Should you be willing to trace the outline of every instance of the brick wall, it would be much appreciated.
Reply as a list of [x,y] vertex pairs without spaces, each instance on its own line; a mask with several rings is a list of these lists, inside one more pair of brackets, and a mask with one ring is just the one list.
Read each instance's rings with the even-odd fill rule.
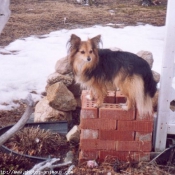
[[130,160],[139,161],[149,161],[150,157],[150,152],[152,149],[152,142],[153,120],[153,116],[149,116],[143,117],[144,116],[139,116],[136,109],[132,109],[128,111],[124,111],[118,103],[124,103],[127,99],[118,91],[109,91],[107,96],[105,99],[103,106],[98,109],[93,107],[94,101],[86,100],[87,91],[83,91],[81,96],[82,100],[82,107],[80,117],[80,126],[81,130],[80,141],[80,148],[79,161],[97,159],[102,162],[107,156],[113,156],[120,160],[126,161]]

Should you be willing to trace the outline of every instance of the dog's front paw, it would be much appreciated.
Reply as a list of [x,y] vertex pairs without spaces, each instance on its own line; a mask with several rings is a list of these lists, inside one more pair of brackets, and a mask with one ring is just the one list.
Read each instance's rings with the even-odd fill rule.
[[119,106],[123,107],[121,106],[127,106],[127,104],[125,103],[119,103]]
[[126,105],[122,105],[121,108],[126,111],[128,111],[128,106]]
[[102,105],[99,103],[94,103],[94,105],[92,105],[96,108],[98,108]]
[[89,94],[87,96],[86,94],[86,99],[91,100],[95,99]]

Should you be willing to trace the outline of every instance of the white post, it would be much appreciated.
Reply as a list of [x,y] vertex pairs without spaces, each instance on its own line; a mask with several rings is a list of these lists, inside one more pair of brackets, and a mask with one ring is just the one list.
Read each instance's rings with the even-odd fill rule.
[[[167,12],[166,19],[166,25],[165,42],[163,58],[162,65],[161,75],[160,88],[159,97],[158,110],[157,127],[156,134],[155,147],[155,151],[159,152],[164,150],[166,145],[167,134],[168,126],[170,119],[171,110],[170,109],[170,103],[173,99],[174,98],[175,100],[175,95],[173,98],[172,94],[174,94],[174,90],[172,87],[172,80],[174,75],[174,71],[175,45],[175,0],[168,0]],[[173,115],[175,118],[175,113]]]
[[10,9],[9,11],[10,0],[0,0],[0,35],[2,31],[6,23],[7,23],[11,13]]

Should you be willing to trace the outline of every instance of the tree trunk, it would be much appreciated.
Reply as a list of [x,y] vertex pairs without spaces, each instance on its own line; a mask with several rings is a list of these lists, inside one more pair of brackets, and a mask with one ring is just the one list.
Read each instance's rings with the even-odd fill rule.
[[91,7],[93,3],[92,0],[89,0],[89,4]]
[[0,0],[0,35],[2,31],[5,26],[6,22],[7,23],[11,13],[10,9],[9,11],[10,0]]
[[152,0],[142,0],[142,6],[151,6],[152,4]]

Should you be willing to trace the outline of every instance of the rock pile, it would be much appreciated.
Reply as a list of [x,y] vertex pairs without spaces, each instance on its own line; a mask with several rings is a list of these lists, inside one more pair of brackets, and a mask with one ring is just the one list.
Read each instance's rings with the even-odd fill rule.
[[56,121],[70,121],[72,118],[72,111],[75,110],[78,104],[78,100],[81,94],[80,88],[79,85],[75,84],[75,83],[72,71],[70,65],[69,65],[67,57],[58,60],[55,66],[55,72],[48,76],[48,78],[46,88],[46,97],[45,97],[38,102],[35,108],[34,120],[35,122]]

